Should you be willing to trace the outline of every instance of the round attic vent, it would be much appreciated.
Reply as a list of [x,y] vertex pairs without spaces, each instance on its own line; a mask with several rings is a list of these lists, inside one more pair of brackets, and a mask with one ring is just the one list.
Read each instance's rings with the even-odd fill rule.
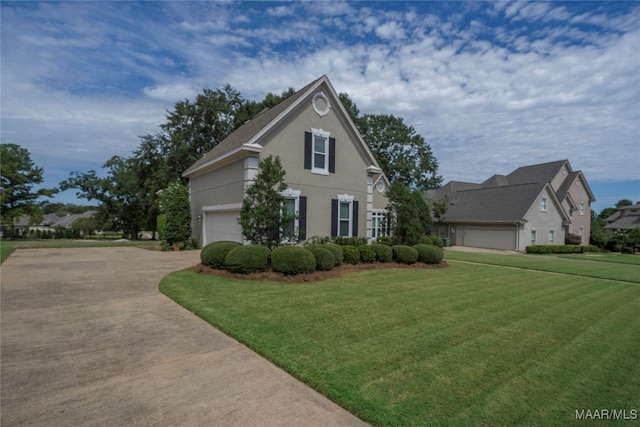
[[312,100],[312,104],[314,109],[319,116],[324,116],[328,114],[331,108],[331,106],[327,97],[323,92],[318,92],[313,96]]

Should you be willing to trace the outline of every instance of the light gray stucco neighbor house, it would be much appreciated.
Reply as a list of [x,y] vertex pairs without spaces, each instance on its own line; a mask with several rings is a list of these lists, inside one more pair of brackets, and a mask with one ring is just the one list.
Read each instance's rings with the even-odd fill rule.
[[452,244],[466,246],[521,251],[534,244],[564,244],[566,233],[574,233],[582,238],[582,244],[588,244],[590,234],[591,204],[595,199],[583,173],[573,170],[567,159],[552,162],[521,167],[506,175],[494,175],[481,184],[452,181],[438,189],[427,191],[427,198],[433,201],[446,201],[447,211],[440,219],[434,218],[433,233],[450,239]]
[[279,104],[261,113],[240,127],[185,171],[182,176],[189,178],[193,234],[202,246],[214,241],[227,240],[244,242],[241,228],[238,222],[245,191],[257,174],[260,160],[270,155],[279,156],[286,174],[285,180],[289,188],[283,193],[289,205],[298,215],[295,226],[304,238],[315,236],[362,236],[371,240],[384,233],[387,179],[341,102],[326,74],[312,82]]

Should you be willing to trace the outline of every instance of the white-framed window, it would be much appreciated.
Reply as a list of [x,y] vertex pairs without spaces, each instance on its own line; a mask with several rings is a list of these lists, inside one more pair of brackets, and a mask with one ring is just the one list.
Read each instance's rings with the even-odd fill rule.
[[554,230],[550,230],[549,233],[549,244],[554,244],[555,236],[555,232]]
[[297,190],[287,189],[280,193],[285,197],[283,211],[289,214],[293,213],[297,216],[288,223],[284,225],[281,231],[281,235],[285,241],[286,240],[297,234],[299,229],[299,209],[300,209],[299,204],[301,191]]
[[580,215],[584,215],[585,213],[585,203],[580,203],[579,207],[579,211]]
[[541,197],[540,205],[541,211],[547,211],[547,198],[543,197],[542,199]]
[[387,211],[382,209],[374,209],[372,212],[372,238],[376,238],[388,235],[388,230],[387,223],[388,225],[387,216]]
[[581,240],[582,243],[584,240],[584,227],[580,227],[579,229],[579,233],[578,235],[580,236]]
[[346,195],[338,195],[337,236],[346,237],[352,237],[353,223],[353,204],[354,196]]
[[321,129],[312,129],[312,165],[311,172],[319,174],[328,175],[329,173],[329,141],[330,133]]
[[531,234],[530,237],[531,241],[531,245],[535,245],[536,243],[536,230],[531,230]]

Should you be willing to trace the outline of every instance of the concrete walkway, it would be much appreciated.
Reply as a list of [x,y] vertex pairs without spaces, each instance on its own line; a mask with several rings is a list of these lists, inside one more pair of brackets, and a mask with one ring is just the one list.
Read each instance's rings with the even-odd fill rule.
[[1,349],[1,393],[0,422],[2,426],[131,426],[362,426],[363,422],[176,304],[157,291],[159,280],[167,273],[199,263],[199,252],[155,252],[129,247],[17,250],[1,267]]

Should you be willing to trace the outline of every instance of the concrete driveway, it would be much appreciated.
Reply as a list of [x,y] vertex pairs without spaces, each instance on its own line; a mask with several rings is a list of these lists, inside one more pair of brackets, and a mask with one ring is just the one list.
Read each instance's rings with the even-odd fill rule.
[[3,427],[18,425],[47,426],[118,426],[131,425],[176,426],[358,426],[364,423],[237,342],[220,332],[159,293],[157,285],[164,274],[199,263],[199,252],[155,252],[129,247],[18,250],[0,267],[1,281],[1,383],[0,421]]

